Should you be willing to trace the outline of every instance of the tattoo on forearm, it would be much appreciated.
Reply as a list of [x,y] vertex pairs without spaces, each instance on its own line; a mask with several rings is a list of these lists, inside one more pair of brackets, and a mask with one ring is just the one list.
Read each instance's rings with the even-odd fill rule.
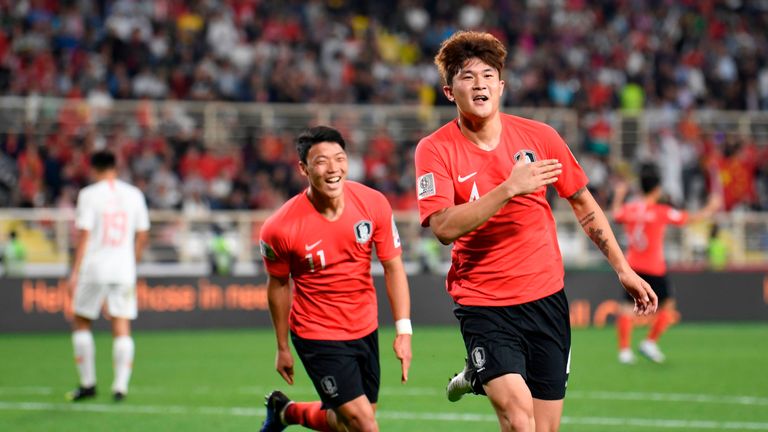
[[590,238],[599,249],[600,249],[604,256],[608,257],[608,241],[603,235],[603,230],[590,227],[588,230],[588,234]]
[[579,220],[580,226],[584,227],[588,224],[594,221],[595,217],[595,212],[593,211],[588,214]]

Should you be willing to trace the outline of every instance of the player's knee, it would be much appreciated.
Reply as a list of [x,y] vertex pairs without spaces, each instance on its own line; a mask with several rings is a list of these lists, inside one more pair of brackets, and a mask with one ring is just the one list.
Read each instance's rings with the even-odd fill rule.
[[500,420],[503,426],[503,431],[514,432],[533,432],[536,430],[535,425],[535,420],[533,410],[526,410],[519,407],[508,407],[499,413]]
[[348,432],[378,432],[378,426],[375,417],[371,411],[370,413],[364,412],[359,412],[357,413],[353,413],[346,418],[346,424]]

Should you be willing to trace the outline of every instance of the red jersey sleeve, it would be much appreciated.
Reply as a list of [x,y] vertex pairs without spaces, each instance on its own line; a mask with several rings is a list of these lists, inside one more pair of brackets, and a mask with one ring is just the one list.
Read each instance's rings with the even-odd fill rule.
[[376,247],[376,253],[380,261],[387,261],[400,255],[401,253],[401,243],[398,231],[394,221],[393,213],[390,205],[386,198],[383,194],[377,193],[374,203],[375,212],[374,217],[375,230],[373,234],[373,240]]
[[562,172],[557,181],[553,185],[557,191],[560,197],[567,198],[571,196],[580,189],[588,184],[588,178],[565,142],[560,136],[555,129],[548,125],[544,125],[542,129],[542,134],[547,144],[549,151],[548,158],[557,159],[562,165]]
[[262,227],[260,233],[260,252],[266,269],[268,274],[278,277],[287,277],[290,275],[289,256],[285,236],[281,234],[273,218],[269,218]]
[[454,188],[448,166],[440,154],[437,143],[426,137],[420,141],[415,152],[415,163],[417,183],[417,200],[421,224],[425,227],[429,225],[429,217],[435,212],[454,205]]

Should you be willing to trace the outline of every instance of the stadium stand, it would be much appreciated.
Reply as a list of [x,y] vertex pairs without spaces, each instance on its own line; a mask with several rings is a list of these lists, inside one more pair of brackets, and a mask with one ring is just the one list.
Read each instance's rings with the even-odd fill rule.
[[349,136],[353,146],[350,176],[384,191],[398,210],[413,210],[412,150],[418,139],[455,113],[442,95],[432,58],[442,39],[459,28],[492,31],[510,47],[505,77],[507,110],[549,122],[567,139],[588,173],[595,196],[605,204],[615,178],[628,176],[637,161],[659,160],[670,200],[676,205],[697,208],[710,188],[723,188],[727,211],[768,210],[768,71],[768,1],[638,1],[606,2],[523,0],[426,1],[400,0],[392,2],[219,0],[173,1],[128,0],[0,1],[0,206],[71,209],[78,189],[88,181],[87,153],[107,145],[118,151],[121,174],[144,190],[153,210],[178,210],[188,215],[203,215],[216,210],[271,210],[303,185],[293,165],[292,137],[309,123],[329,122]]

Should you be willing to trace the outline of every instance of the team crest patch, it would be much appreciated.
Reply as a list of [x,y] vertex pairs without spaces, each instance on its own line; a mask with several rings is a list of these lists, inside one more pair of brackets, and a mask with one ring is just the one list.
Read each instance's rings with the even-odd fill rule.
[[483,347],[477,347],[473,349],[471,356],[473,364],[477,369],[482,369],[486,362],[486,354]]
[[536,156],[534,152],[530,150],[522,150],[518,152],[514,155],[515,162],[519,162],[523,157],[525,162],[526,163],[532,163],[536,161]]
[[276,259],[276,255],[274,251],[271,246],[266,243],[265,241],[261,240],[260,243],[260,252],[262,256],[263,257],[271,261],[272,261]]
[[331,397],[335,397],[337,395],[338,389],[336,381],[333,376],[326,376],[321,379],[320,383],[324,393]]
[[358,243],[366,243],[371,238],[372,232],[372,221],[363,220],[356,223],[354,227],[355,235],[356,239]]
[[417,196],[419,200],[436,194],[436,188],[433,173],[428,173],[419,177],[417,181]]

